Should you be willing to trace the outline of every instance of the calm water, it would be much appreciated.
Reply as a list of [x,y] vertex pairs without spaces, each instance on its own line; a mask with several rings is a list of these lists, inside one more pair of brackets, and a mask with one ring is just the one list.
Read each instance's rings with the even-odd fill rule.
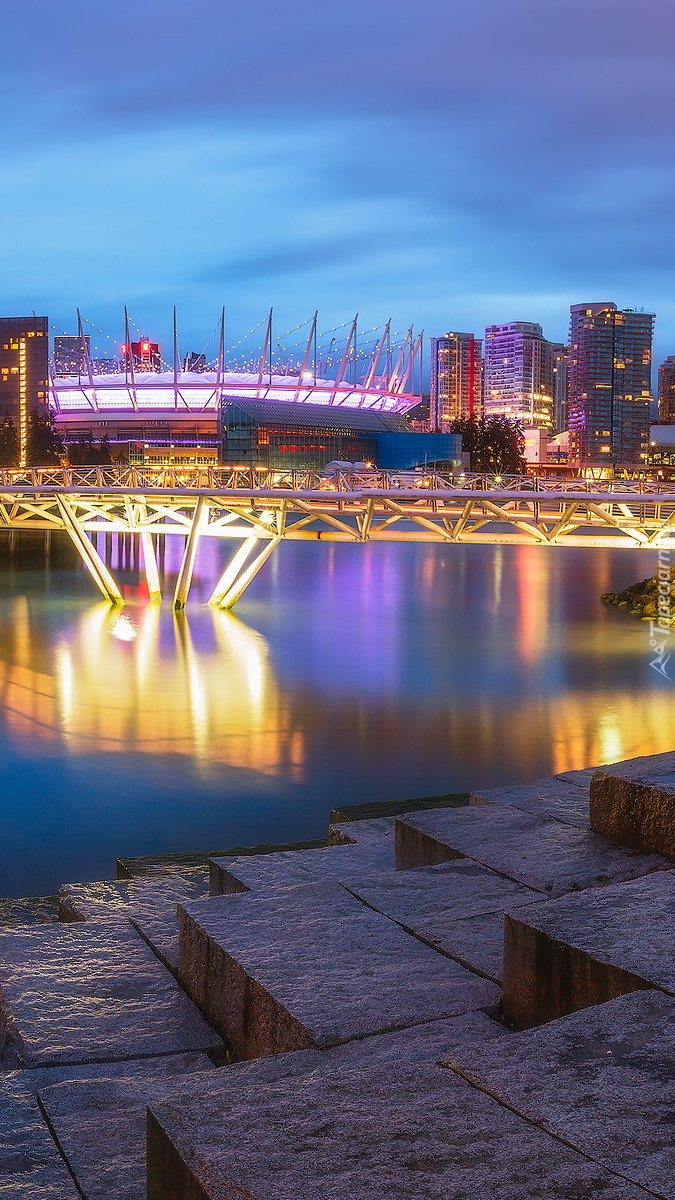
[[[4,546],[0,576],[0,760],[2,764],[0,895],[46,894],[65,881],[112,877],[115,857],[324,836],[332,805],[425,795],[532,778],[675,746],[675,685],[651,670],[648,626],[600,604],[598,596],[650,574],[656,565],[653,552],[531,547],[283,545],[230,615],[201,607],[218,572],[221,547],[207,541],[200,552],[190,607],[183,617],[145,603],[130,560],[114,555],[130,599],[122,613],[99,602],[84,571],[10,565]],[[166,576],[177,570],[179,545],[167,551]]]

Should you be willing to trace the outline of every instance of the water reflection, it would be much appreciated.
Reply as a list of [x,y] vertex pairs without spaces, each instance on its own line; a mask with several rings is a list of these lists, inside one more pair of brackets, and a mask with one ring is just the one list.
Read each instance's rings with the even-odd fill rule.
[[[331,806],[434,794],[519,781],[672,747],[675,743],[675,685],[649,669],[648,627],[600,604],[599,595],[646,576],[655,564],[641,551],[406,545],[369,546],[284,544],[231,614],[202,606],[222,568],[222,549],[206,541],[195,566],[194,602],[183,614],[144,601],[131,567],[124,584],[132,601],[121,611],[90,601],[91,583],[83,573],[14,570],[0,576],[0,760],[2,764],[0,894],[30,894],[54,889],[62,881],[110,876],[116,854],[163,852],[322,836]],[[164,595],[169,595],[182,548],[177,538],[162,563]],[[132,550],[111,545],[110,551],[133,565]]]
[[196,651],[187,615],[153,605],[117,610],[102,602],[81,613],[69,628],[62,630],[54,650],[52,672],[40,668],[45,649],[43,613],[30,609],[25,596],[13,600],[0,661],[0,698],[13,748],[32,754],[49,753],[59,744],[72,754],[115,753],[127,755],[139,751],[147,755],[181,754],[209,771],[219,762],[272,775],[286,770],[292,779],[302,778],[303,732],[294,728],[284,712],[265,640],[231,613],[206,610],[198,623],[202,644]]

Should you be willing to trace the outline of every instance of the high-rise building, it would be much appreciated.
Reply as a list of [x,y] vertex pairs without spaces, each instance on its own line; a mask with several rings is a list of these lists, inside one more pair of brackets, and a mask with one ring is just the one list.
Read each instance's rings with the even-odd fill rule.
[[54,375],[59,376],[79,376],[86,375],[90,348],[90,335],[55,335],[54,340]]
[[561,343],[551,343],[553,349],[554,361],[553,367],[554,377],[554,430],[557,435],[567,430],[568,418],[567,406],[568,386],[568,374],[567,367],[569,350],[567,346]]
[[122,360],[122,366],[124,370],[130,370],[133,361],[133,369],[142,372],[161,372],[161,346],[142,336],[138,341],[132,341],[129,345],[125,344],[121,346]]
[[675,424],[675,356],[668,356],[660,366],[658,372],[658,413],[659,421],[664,423]]
[[485,327],[484,403],[486,416],[499,415],[520,421],[524,425],[553,430],[554,389],[554,346],[544,338],[540,325],[528,322],[513,322]]
[[183,363],[183,369],[185,372],[204,373],[207,369],[207,361],[205,353],[190,352],[185,357]]
[[455,419],[482,415],[482,390],[483,362],[481,354],[481,341],[469,333],[450,332],[442,337],[431,339],[430,394],[430,428],[439,431],[447,431],[449,424]]
[[0,318],[0,421],[10,417],[17,431],[19,446],[19,465],[25,465],[29,416],[34,410],[46,405],[48,398],[48,364],[49,350],[47,317],[33,317]]
[[639,463],[645,461],[648,449],[651,393],[651,350],[655,315],[633,310],[619,310],[611,301],[575,305],[571,307],[570,341],[568,367],[568,417],[570,436],[570,461],[580,463]]

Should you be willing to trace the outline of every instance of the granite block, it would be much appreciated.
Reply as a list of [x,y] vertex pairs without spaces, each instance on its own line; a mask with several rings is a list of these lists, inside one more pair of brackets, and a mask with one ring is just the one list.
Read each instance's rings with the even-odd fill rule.
[[104,1076],[113,1077],[123,1072],[128,1077],[140,1073],[168,1074],[212,1067],[210,1061],[202,1054],[169,1056],[158,1060],[145,1060],[141,1063],[103,1064],[10,1071],[0,1075],[0,1196],[9,1200],[31,1200],[43,1196],[49,1200],[76,1200],[79,1196],[38,1105],[36,1096],[38,1089],[70,1079],[99,1079]]
[[542,779],[530,784],[487,789],[471,793],[470,802],[471,807],[480,807],[495,804],[510,804],[527,812],[552,817],[583,829],[589,829],[589,813],[588,790],[572,783],[555,779]]
[[[284,1079],[330,1074],[337,1069],[369,1066],[377,1062],[385,1070],[403,1063],[436,1062],[450,1047],[461,1043],[463,1016],[360,1040],[327,1051],[309,1050],[242,1062],[216,1070],[195,1068],[192,1075],[175,1071],[181,1078],[159,1077],[155,1074],[133,1078],[123,1078],[125,1063],[117,1066],[117,1076],[104,1080],[68,1082],[48,1087],[48,1080],[40,1086],[40,1102],[71,1171],[88,1200],[145,1200],[146,1158],[146,1107],[163,1099],[170,1103],[175,1089],[183,1100],[198,1103],[202,1095],[210,1096],[215,1086],[224,1098],[230,1089],[234,1096],[243,1085],[256,1088],[262,1094],[266,1086]],[[471,1038],[478,1027],[486,1038],[500,1035],[501,1027],[483,1017],[484,1026],[469,1025]],[[202,1058],[201,1067],[212,1068],[208,1060]]]
[[397,817],[387,817],[375,818],[331,825],[329,829],[329,846],[356,844],[374,849],[379,849],[390,845],[393,858],[394,852],[395,826]]
[[500,994],[494,984],[474,974],[410,936],[382,914],[371,911],[337,883],[296,885],[267,897],[250,893],[199,901],[179,910],[179,978],[192,998],[242,1059],[313,1047],[325,1047],[390,1028],[400,1028],[495,1004]]
[[460,859],[453,862],[383,875],[377,879],[361,883],[350,881],[345,885],[365,903],[398,923],[406,930],[473,969],[497,981],[501,980],[503,948],[503,914],[506,909],[545,901],[545,897],[529,888],[511,881],[468,859]]
[[197,1102],[174,1094],[170,1101],[151,1104],[148,1113],[148,1200],[291,1200],[468,1200],[637,1200],[649,1194],[607,1171],[514,1114],[452,1072],[436,1066],[403,1067],[350,1070],[292,1080],[282,1080],[261,1090],[249,1086],[200,1096]]
[[396,819],[396,861],[399,870],[467,857],[507,877],[550,896],[558,896],[570,891],[592,888],[671,868],[670,861],[657,855],[641,853],[615,844],[597,834],[549,817],[532,814],[508,804],[430,812]]
[[552,778],[565,781],[576,785],[588,789],[593,772],[596,768],[593,766],[581,769],[573,769],[555,774]]
[[55,923],[58,919],[58,908],[59,900],[58,896],[46,896],[48,897],[12,898],[0,898],[0,927],[15,927],[21,925],[29,925]]
[[466,1079],[598,1162],[667,1200],[675,1200],[675,1000],[658,992],[639,992],[575,1013],[525,1033],[513,1034],[503,1030],[501,1036],[485,1043],[478,1024],[473,1044],[465,1035],[460,1045],[454,1048],[446,1062]]
[[395,872],[393,836],[386,841],[375,841],[363,845],[345,843],[326,848],[230,859],[217,858],[210,861],[210,890],[212,896],[232,894],[244,891],[272,890],[297,884],[318,882],[327,879],[344,880],[366,877],[380,871]]
[[675,858],[675,753],[668,753],[602,766],[595,771],[590,784],[590,821],[592,829],[626,845]]
[[208,871],[203,867],[195,867],[169,876],[106,881],[83,884],[65,884],[59,890],[59,919],[65,923],[76,921],[118,919],[133,916],[139,919],[161,913],[175,914],[177,904],[208,896]]
[[169,915],[160,913],[150,914],[145,914],[140,917],[130,916],[131,925],[146,942],[157,957],[173,975],[177,977],[178,967],[178,928],[177,911]]
[[31,1066],[65,1063],[130,1059],[153,1055],[222,1048],[220,1040],[132,926],[121,922],[89,922],[64,925],[47,925],[0,933],[0,1044],[6,1066]]
[[675,919],[675,877],[672,872],[658,872],[641,879],[558,899],[548,904],[518,909],[505,915],[504,984],[504,1008],[509,1016],[525,1025],[538,1024],[633,991],[653,987],[675,995],[675,944],[671,933]]

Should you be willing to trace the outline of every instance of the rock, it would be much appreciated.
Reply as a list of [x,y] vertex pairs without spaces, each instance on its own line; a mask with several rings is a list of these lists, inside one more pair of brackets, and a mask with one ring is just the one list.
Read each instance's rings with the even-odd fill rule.
[[675,945],[671,934],[675,915],[675,874],[661,871],[641,879],[565,897],[545,905],[535,905],[505,914],[504,979],[503,1007],[508,1016],[524,1025],[537,1025],[585,1007],[600,1004],[625,993],[655,987],[675,996]]
[[571,890],[591,888],[669,868],[671,863],[657,855],[637,854],[594,833],[555,819],[528,813],[508,804],[419,814],[398,818],[396,828],[396,857],[399,870],[467,857],[507,877],[550,896],[557,896]]
[[235,895],[197,902],[179,910],[179,976],[190,996],[243,1059],[307,1048],[323,1048],[390,1028],[410,1026],[494,1004],[501,993],[492,983],[472,973],[407,934],[381,914],[371,911],[336,883],[302,885],[267,895]]

